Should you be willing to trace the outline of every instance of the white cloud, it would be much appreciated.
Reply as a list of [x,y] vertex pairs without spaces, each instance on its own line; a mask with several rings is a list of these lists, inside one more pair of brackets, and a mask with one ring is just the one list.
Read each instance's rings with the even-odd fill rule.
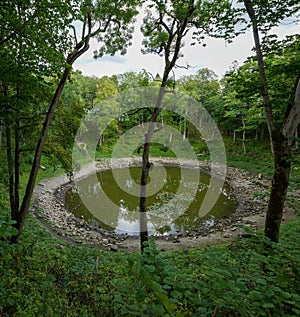
[[[179,60],[178,64],[182,66],[190,65],[195,67],[187,70],[179,68],[175,70],[176,77],[193,73],[200,68],[206,67],[216,72],[220,77],[224,75],[234,60],[237,60],[240,65],[245,61],[248,56],[253,55],[252,46],[253,48],[253,40],[251,31],[248,31],[247,33],[238,37],[230,44],[226,44],[224,40],[220,39],[213,39],[209,38],[205,41],[206,47],[200,45],[190,46],[189,44],[191,41],[190,37],[186,39],[186,44],[183,50],[184,57]],[[93,60],[93,52],[97,47],[96,41],[91,42],[91,49],[75,63],[75,69],[81,70],[84,75],[100,77],[106,75],[111,76],[115,74],[123,73],[129,71],[139,71],[145,69],[155,76],[157,73],[161,74],[163,70],[164,62],[163,58],[152,54],[143,55],[141,52],[142,35],[139,29],[141,22],[141,16],[137,24],[132,46],[129,47],[127,53],[124,57],[119,55],[113,57],[107,56],[97,60]],[[277,34],[279,38],[296,33],[300,33],[300,25],[282,25],[271,32]]]

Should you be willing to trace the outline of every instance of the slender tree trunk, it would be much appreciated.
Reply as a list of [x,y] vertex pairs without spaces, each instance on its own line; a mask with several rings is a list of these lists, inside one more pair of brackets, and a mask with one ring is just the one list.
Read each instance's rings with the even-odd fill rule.
[[279,240],[280,227],[284,205],[289,184],[290,171],[292,155],[292,138],[300,122],[300,75],[299,75],[294,87],[294,99],[292,104],[287,109],[280,131],[274,131],[272,137],[274,144],[274,173],[272,183],[272,185],[268,207],[265,228],[265,236],[269,238],[273,242],[278,242]]
[[[14,186],[14,168],[13,157],[12,142],[11,129],[12,131],[11,124],[10,113],[8,113],[8,117],[6,121],[5,127],[6,139],[6,147],[7,161],[8,173],[9,191],[9,195],[11,214],[12,216],[16,216],[16,210]],[[3,91],[5,96],[8,97],[8,90],[7,86],[3,83]],[[10,110],[8,107],[8,112],[10,112]]]
[[20,166],[20,162],[19,155],[20,157],[19,141],[20,143],[19,136],[19,122],[20,121],[16,122],[15,133],[15,144],[14,163],[14,173],[15,177],[14,184],[14,189],[15,209],[15,213],[17,214],[19,213],[20,197],[19,193],[20,179],[20,169],[19,171]]
[[252,22],[253,34],[255,45],[257,60],[259,71],[260,80],[262,84],[262,94],[264,105],[268,128],[270,140],[271,150],[274,155],[274,147],[272,139],[273,132],[275,129],[275,124],[274,124],[269,92],[265,70],[265,66],[261,46],[257,21],[255,13],[252,2],[252,0],[243,0],[248,14]]
[[54,94],[44,121],[36,148],[31,170],[20,209],[14,220],[17,222],[15,226],[19,233],[15,236],[12,236],[11,241],[13,243],[18,243],[21,233],[23,229],[24,223],[29,210],[31,200],[40,164],[43,149],[50,125],[55,113],[55,110],[66,83],[71,71],[72,66],[77,59],[89,49],[89,44],[91,36],[92,28],[92,16],[90,12],[87,16],[87,20],[88,30],[86,36],[82,35],[82,40],[79,42],[77,44],[73,51],[69,54],[66,61],[67,65],[65,68],[59,83]]
[[273,134],[274,150],[274,173],[272,181],[272,187],[270,195],[266,219],[265,228],[265,236],[269,238],[273,242],[279,242],[280,225],[282,219],[284,204],[286,197],[289,184],[290,171],[291,165],[292,152],[292,148],[291,144],[282,133],[277,134]]
[[182,122],[181,116],[180,115],[179,128],[179,134],[181,134],[181,130]]
[[155,124],[161,111],[162,102],[166,92],[165,89],[167,85],[167,81],[170,73],[174,67],[179,56],[182,40],[187,33],[187,29],[190,16],[192,15],[195,9],[193,0],[184,19],[178,24],[174,22],[173,26],[171,28],[165,27],[163,21],[160,22],[168,33],[168,39],[166,45],[164,45],[164,52],[165,66],[161,85],[155,107],[152,114],[148,130],[145,136],[145,139],[143,152],[142,171],[140,197],[140,235],[141,251],[144,252],[145,243],[148,239],[147,220],[146,214],[147,210],[146,188],[150,167],[149,156],[151,140],[154,132]]
[[291,141],[288,139],[294,135],[295,128],[300,119],[300,75],[298,78],[296,83],[294,104],[287,109],[284,120],[280,129],[276,129],[273,119],[269,93],[265,71],[264,61],[260,41],[258,27],[254,9],[251,0],[244,0],[245,6],[252,23],[258,65],[261,83],[263,88],[262,94],[264,103],[267,122],[270,136],[272,152],[274,155],[274,172],[265,225],[265,236],[269,238],[272,242],[278,242],[279,240],[280,226],[282,218],[284,204],[289,183],[289,179],[291,163]]
[[10,202],[10,206],[12,218],[15,219],[14,217],[16,217],[15,206],[14,187],[14,180],[13,161],[12,149],[11,138],[11,130],[9,122],[7,122],[5,132],[6,130],[6,148],[8,167],[9,194]]
[[295,143],[295,148],[297,151],[299,147],[298,138],[298,128],[296,128],[295,132],[295,136],[296,140]]
[[260,137],[261,141],[264,137],[264,127],[265,126],[261,125],[261,130]]
[[150,147],[151,140],[154,133],[155,124],[160,113],[163,99],[165,92],[165,83],[162,83],[156,103],[155,108],[151,117],[149,126],[148,131],[145,136],[145,140],[143,149],[142,166],[141,184],[140,193],[140,242],[141,250],[143,251],[145,247],[145,244],[148,240],[147,217],[147,183],[150,169],[151,165],[149,161]]
[[182,137],[184,141],[186,138],[187,126],[186,119],[184,119],[183,132],[183,134]]
[[[17,214],[19,213],[20,201],[19,187],[20,183],[20,147],[19,149],[20,144],[19,131],[20,125],[18,116],[17,115],[17,120],[15,124],[14,131],[14,139],[15,143],[14,156],[14,173],[15,177],[14,182],[14,189],[15,209],[15,213]],[[21,95],[20,89],[21,88],[17,87],[17,95],[19,100],[20,98],[20,93]]]
[[32,168],[30,174],[21,206],[18,214],[15,220],[17,221],[15,226],[18,231],[18,235],[12,237],[11,240],[12,243],[18,243],[24,224],[29,208],[31,199],[33,192],[42,154],[42,151],[51,122],[54,116],[55,110],[62,92],[71,70],[68,66],[65,70],[57,88],[45,118],[41,133],[39,138],[35,152],[34,160],[32,164]]
[[245,156],[247,154],[246,145],[246,127],[245,122],[243,117],[242,116],[243,131],[243,137],[242,141],[243,145],[243,152]]

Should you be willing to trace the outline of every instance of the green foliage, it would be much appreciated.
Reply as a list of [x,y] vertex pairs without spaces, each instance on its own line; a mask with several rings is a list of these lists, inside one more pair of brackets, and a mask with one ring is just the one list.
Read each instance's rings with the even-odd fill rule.
[[248,172],[257,174],[260,173],[268,177],[272,176],[273,160],[269,142],[266,140],[257,140],[253,139],[247,141],[247,153],[248,154],[244,155],[241,146],[242,140],[238,139],[234,144],[231,138],[226,137],[224,140],[225,146],[227,150],[227,160],[228,164],[234,167],[243,169],[248,171]]
[[115,295],[113,283],[116,277],[119,279],[126,274],[126,262],[123,256],[118,254],[117,258],[114,254],[94,249],[76,247],[59,241],[52,236],[34,219],[28,218],[21,241],[18,245],[11,245],[0,241],[0,273],[1,277],[0,284],[0,314],[6,316],[114,316],[114,308],[110,305]]
[[[17,234],[13,221],[3,220],[9,212],[7,193],[8,169],[1,165],[0,202],[1,215],[0,228],[0,316],[248,316],[300,316],[300,226],[299,219],[282,227],[280,244],[272,244],[264,240],[261,233],[250,239],[223,246],[169,253],[159,252],[152,240],[142,254],[110,253],[69,244],[55,238],[32,217],[28,217],[20,244],[11,246],[6,240]],[[136,6],[140,1],[69,1],[12,1],[2,4],[0,14],[2,20],[0,43],[1,48],[0,71],[1,84],[0,105],[0,124],[4,132],[4,140],[9,129],[14,133],[19,130],[19,141],[12,141],[16,153],[20,153],[21,185],[25,184],[34,148],[46,107],[55,88],[56,77],[65,65],[65,58],[77,41],[70,30],[75,19],[84,21],[88,13],[93,13],[93,27],[108,25],[105,33],[92,33],[101,44],[95,55],[113,54],[119,49],[123,55],[131,41],[133,17],[137,14]],[[266,141],[254,139],[255,131],[267,129],[262,115],[259,79],[255,59],[250,58],[241,68],[234,69],[221,84],[211,71],[204,69],[177,82],[178,88],[193,97],[210,112],[226,133],[231,129],[241,130],[240,114],[244,117],[249,138],[247,156],[242,154],[238,138],[235,144],[226,138],[228,160],[231,165],[269,176],[273,163],[269,145]],[[108,78],[87,78],[75,71],[62,96],[47,142],[45,162],[57,166],[57,158],[65,169],[70,169],[73,140],[82,116],[97,103],[101,103],[115,93],[131,88],[157,84],[144,69],[139,75],[132,72]],[[207,34],[229,39],[237,32],[233,25],[238,11],[232,9],[229,1],[197,1],[193,11],[189,11],[192,1],[160,0],[150,4],[143,29],[145,52],[162,53],[171,34],[170,54],[179,35],[171,30],[173,22],[181,27],[187,18],[187,31],[194,28],[194,41],[202,42]],[[288,37],[282,41],[270,36],[263,40],[267,75],[275,116],[278,121],[284,114],[299,68],[299,36]],[[299,10],[299,1],[253,1],[260,29],[267,31],[280,20]],[[137,114],[126,114],[123,122],[114,121],[103,134],[99,155],[109,156],[120,133],[148,120],[150,112],[146,110]],[[182,117],[162,111],[159,120],[189,134],[191,143],[197,154],[207,150],[206,145]],[[292,169],[292,189],[299,189],[299,156],[296,149]],[[152,156],[174,156],[168,145],[155,144],[151,149]],[[107,114],[103,109],[96,120],[103,120]],[[1,150],[1,161],[6,161],[5,151]],[[266,197],[268,191],[254,194]],[[299,203],[294,201],[293,205],[300,211]],[[175,82],[169,81],[171,87]]]
[[[254,10],[256,14],[257,23],[259,28],[262,33],[267,33],[274,27],[278,25],[286,19],[295,21],[299,12],[300,6],[298,0],[288,0],[283,2],[275,0],[263,0],[265,1],[257,0],[253,0],[252,3]],[[240,24],[245,26],[245,28],[249,27],[249,22],[247,18],[241,16]],[[238,3],[242,3],[243,7],[240,11],[242,14],[246,12],[244,6],[247,1],[242,0],[238,0]]]
[[[299,217],[294,222],[282,225],[281,232],[281,243],[271,244],[268,250],[264,248],[262,232],[250,239],[245,239],[226,245],[172,252],[160,252],[151,240],[143,254],[131,253],[113,253],[70,244],[56,239],[30,215],[26,222],[24,233],[18,245],[11,245],[0,239],[0,311],[3,316],[113,316],[247,316],[295,316],[299,315],[300,299],[300,244]],[[5,228],[12,227],[6,222]]]
[[2,220],[0,220],[0,239],[3,238],[1,239],[5,238],[6,239],[11,237],[12,236],[17,235],[18,231],[17,229],[12,226],[17,222],[13,220],[6,221]]
[[[269,248],[265,250],[262,234],[249,240],[242,240],[237,243],[218,247],[209,247],[203,250],[193,250],[170,253],[160,253],[152,242],[145,248],[145,252],[137,258],[130,259],[129,263],[136,280],[135,293],[135,301],[127,296],[123,290],[123,297],[117,297],[117,301],[124,304],[118,315],[155,316],[292,316],[299,314],[300,295],[298,295],[299,289],[300,249],[296,246],[300,239],[291,237],[299,230],[299,220],[292,224],[284,226],[284,242],[280,244],[271,244]],[[290,247],[287,237],[294,240]]]
[[[288,105],[292,102],[294,85],[298,76],[297,68],[299,70],[300,60],[298,54],[296,53],[299,49],[299,35],[290,36],[279,42],[276,36],[268,36],[263,39],[263,48],[265,55],[266,76],[268,81],[268,85],[273,111],[274,120],[277,125],[281,124]],[[254,130],[265,125],[266,121],[263,107],[263,101],[261,95],[261,86],[256,59],[251,56],[246,63],[237,69],[233,70],[226,75],[224,81],[225,87],[225,97],[226,117],[244,116],[248,129]]]
[[207,110],[217,123],[218,123],[223,119],[224,111],[223,103],[220,84],[215,73],[207,68],[203,68],[198,71],[195,75],[183,76],[177,81],[178,89],[182,92],[190,96],[199,102],[199,104]]
[[144,68],[143,70],[138,73],[132,72],[128,72],[121,74],[117,75],[118,88],[120,92],[121,91],[140,87],[147,86],[151,83],[151,78],[149,74]]

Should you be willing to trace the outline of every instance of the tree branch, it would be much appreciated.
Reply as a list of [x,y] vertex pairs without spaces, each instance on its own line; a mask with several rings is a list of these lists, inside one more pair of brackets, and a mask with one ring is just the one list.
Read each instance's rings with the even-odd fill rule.
[[150,112],[151,114],[151,112],[150,108],[146,107],[141,107],[143,108],[139,108],[135,110],[127,112],[128,113],[126,114],[131,116],[143,110],[146,110]]
[[75,27],[73,25],[69,26],[73,29],[74,36],[76,45],[78,45],[78,43],[76,31]]

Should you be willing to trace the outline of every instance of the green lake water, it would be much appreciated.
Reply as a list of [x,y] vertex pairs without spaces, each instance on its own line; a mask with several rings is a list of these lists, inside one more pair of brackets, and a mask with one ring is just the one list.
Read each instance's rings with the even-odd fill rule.
[[[209,226],[214,224],[215,220],[227,217],[237,209],[237,202],[233,194],[232,188],[228,184],[224,184],[216,179],[210,183],[210,176],[200,173],[198,169],[164,166],[156,166],[150,173],[147,188],[147,204],[148,208],[147,215],[149,233],[153,235],[163,235],[196,230],[204,222]],[[139,235],[139,199],[141,167],[136,167],[100,171],[97,176],[83,178],[67,191],[65,198],[65,204],[67,209],[77,216],[94,223],[107,230],[122,234]],[[210,198],[217,200],[213,207],[206,210],[202,203],[210,185]]]

